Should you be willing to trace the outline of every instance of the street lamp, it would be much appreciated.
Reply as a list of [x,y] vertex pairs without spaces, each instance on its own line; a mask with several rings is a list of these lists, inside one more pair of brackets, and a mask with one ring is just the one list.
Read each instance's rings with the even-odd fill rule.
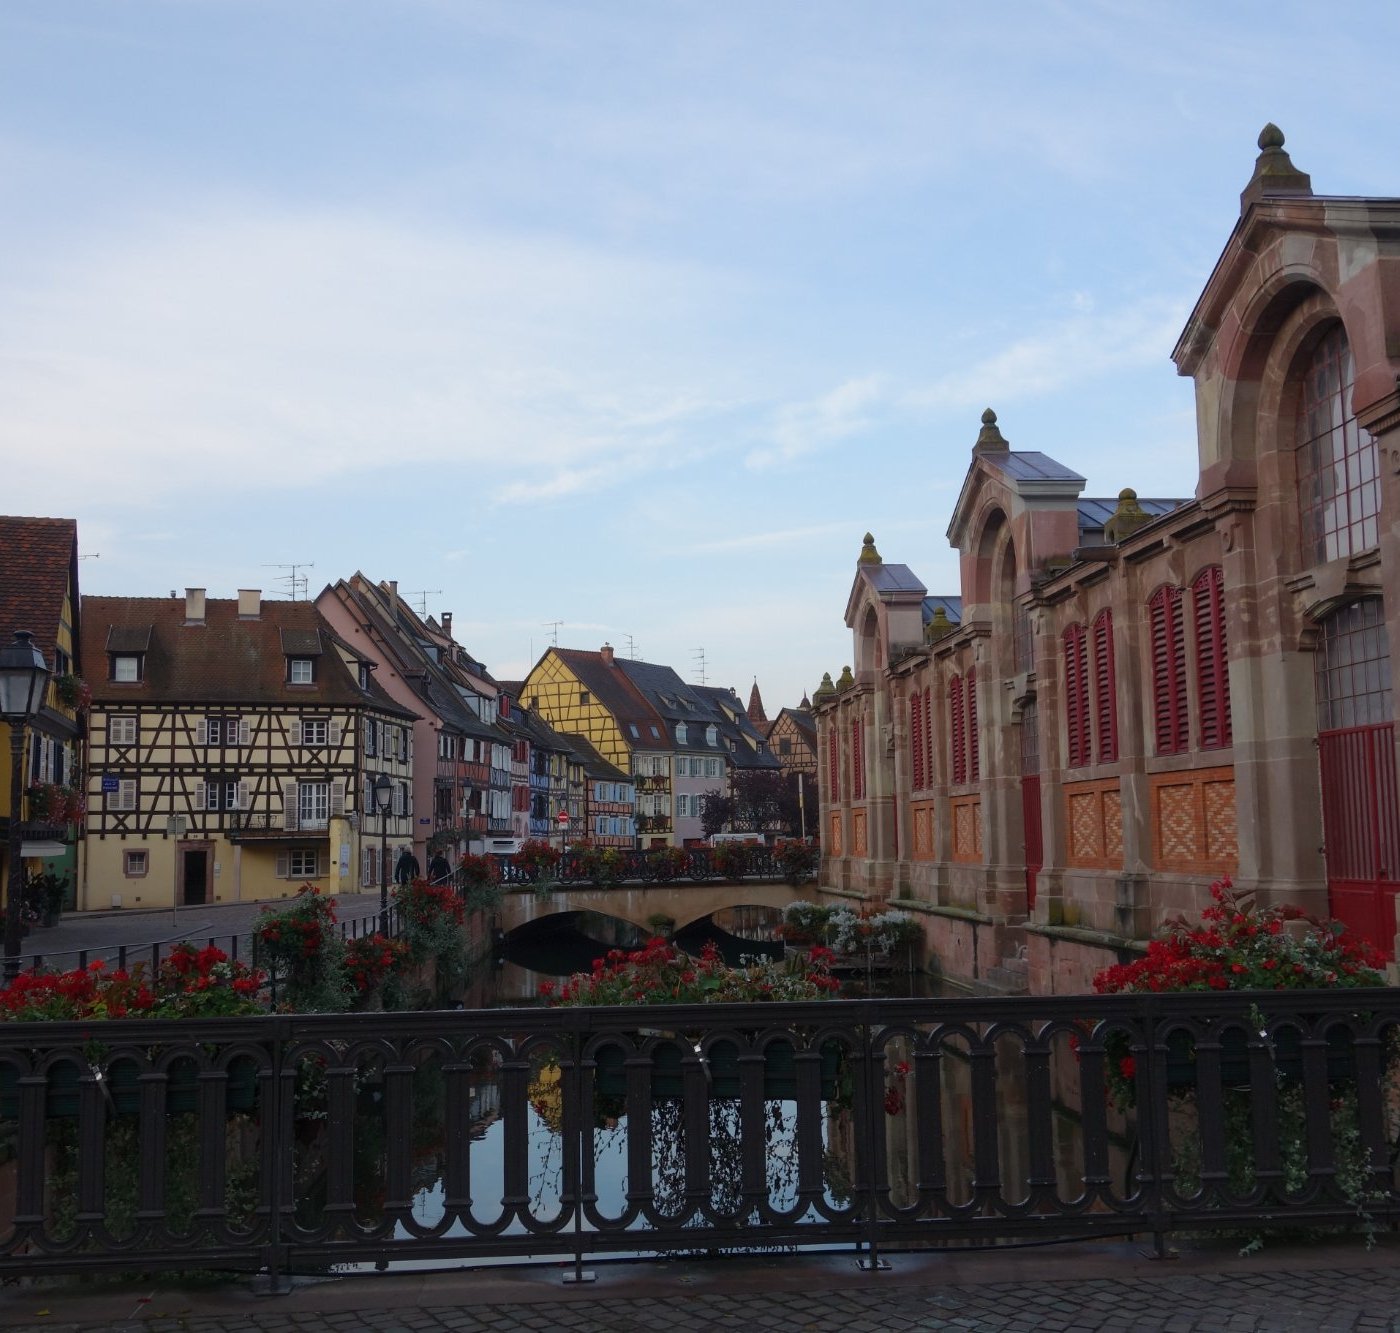
[[38,714],[43,701],[49,677],[49,670],[42,653],[32,642],[33,636],[29,631],[16,630],[13,643],[0,650],[0,717],[9,725],[11,748],[10,804],[8,851],[8,881],[4,936],[5,974],[12,977],[17,971],[21,934],[21,906],[23,894],[21,816],[24,745],[30,720]]
[[373,784],[374,802],[379,815],[381,838],[380,933],[387,937],[389,932],[388,913],[387,821],[393,795],[393,781],[386,773],[379,773]]

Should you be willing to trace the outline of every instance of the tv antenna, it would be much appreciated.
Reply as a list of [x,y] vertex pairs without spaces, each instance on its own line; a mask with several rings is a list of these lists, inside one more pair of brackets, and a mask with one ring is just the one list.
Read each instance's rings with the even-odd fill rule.
[[[429,590],[416,590],[410,593],[406,593],[405,598],[410,599],[417,599],[416,610],[421,619],[427,617],[427,597],[431,595],[442,595],[442,589],[431,589]],[[415,604],[410,600],[410,606]]]
[[558,648],[558,631],[564,622],[561,619],[548,622],[543,622],[544,627],[551,630],[551,638],[552,646]]
[[698,683],[702,686],[707,685],[706,662],[705,648],[702,647],[692,650],[692,657],[695,664],[693,671],[698,677]]
[[637,660],[638,656],[635,638],[632,634],[628,633],[624,635],[627,642],[627,655],[630,660]]
[[299,571],[315,568],[314,562],[287,562],[283,563],[265,562],[262,567],[278,568],[289,572],[278,577],[277,582],[287,584],[290,598],[294,601],[306,597],[308,590],[308,577]]
[[95,553],[87,553],[78,555],[80,560],[95,559],[100,558],[100,553],[93,552]]

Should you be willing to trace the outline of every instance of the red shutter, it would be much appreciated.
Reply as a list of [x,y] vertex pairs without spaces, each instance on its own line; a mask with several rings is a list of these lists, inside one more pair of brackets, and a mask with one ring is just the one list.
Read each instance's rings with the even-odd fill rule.
[[1157,753],[1162,754],[1184,752],[1188,747],[1188,722],[1186,710],[1186,670],[1181,588],[1163,586],[1149,600],[1153,681],[1154,728]]
[[1223,599],[1223,576],[1219,565],[1203,570],[1192,585],[1193,612],[1196,640],[1197,692],[1200,727],[1200,746],[1204,749],[1224,748],[1232,743],[1232,736]]
[[857,720],[852,722],[852,755],[851,759],[852,779],[852,800],[863,800],[865,795],[865,782],[862,725],[861,721]]
[[963,682],[961,677],[955,677],[950,681],[949,694],[950,737],[952,768],[952,783],[957,786],[967,781],[966,763],[966,719],[964,711]]
[[1116,677],[1111,610],[1103,610],[1093,623],[1094,702],[1098,749],[1097,758],[1099,763],[1114,762],[1118,756],[1116,709]]
[[829,785],[829,802],[834,805],[840,802],[839,775],[839,730],[834,723],[828,731]]
[[924,731],[923,742],[925,758],[926,787],[933,787],[935,779],[935,767],[933,745],[932,696],[931,687],[926,687],[923,696],[923,721]]
[[911,753],[911,776],[913,790],[922,790],[925,784],[924,777],[922,721],[922,698],[920,692],[915,689],[910,698],[910,716],[909,729]]
[[1090,760],[1088,690],[1085,635],[1083,625],[1073,624],[1064,632],[1063,639],[1065,674],[1065,706],[1067,741],[1067,764],[1071,767],[1085,766]]
[[968,781],[974,783],[980,781],[980,739],[978,722],[975,668],[967,672],[966,679],[968,734]]

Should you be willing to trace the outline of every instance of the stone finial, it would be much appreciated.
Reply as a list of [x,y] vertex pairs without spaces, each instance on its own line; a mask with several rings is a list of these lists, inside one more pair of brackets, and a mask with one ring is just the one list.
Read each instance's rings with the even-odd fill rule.
[[1136,492],[1131,488],[1125,488],[1119,493],[1117,509],[1104,525],[1104,538],[1107,543],[1117,544],[1150,521],[1152,516],[1142,509],[1138,501]]
[[873,535],[867,532],[864,536],[862,549],[858,558],[858,564],[882,564],[882,558],[875,546]]
[[996,413],[989,406],[981,416],[982,426],[973,449],[974,453],[980,452],[1009,451],[1009,443],[1002,434],[998,426]]
[[946,636],[957,628],[955,624],[949,620],[946,610],[942,605],[937,605],[934,610],[931,618],[924,629],[925,643],[932,643]]
[[1259,155],[1250,181],[1241,195],[1241,212],[1266,197],[1287,196],[1312,196],[1310,175],[1296,169],[1284,147],[1284,135],[1278,127],[1270,123],[1265,126],[1258,138]]
[[818,688],[814,691],[813,698],[814,703],[824,702],[834,696],[836,692],[830,672],[825,672]]
[[798,706],[798,711],[810,712],[812,707],[811,700],[805,691]]
[[851,667],[846,665],[836,683],[836,690],[840,692],[855,686],[855,682]]

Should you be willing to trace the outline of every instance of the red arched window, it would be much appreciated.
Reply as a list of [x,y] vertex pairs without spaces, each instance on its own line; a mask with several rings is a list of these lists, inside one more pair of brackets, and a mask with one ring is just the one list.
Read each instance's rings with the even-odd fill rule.
[[1181,753],[1188,749],[1188,733],[1185,644],[1183,627],[1182,588],[1163,585],[1149,599],[1155,745],[1157,754]]
[[839,727],[833,722],[828,731],[829,789],[829,799],[832,804],[838,804],[841,798],[840,783]]
[[923,696],[923,712],[925,765],[926,785],[932,787],[935,780],[935,769],[933,745],[933,731],[932,694],[931,687],[926,687]]
[[974,783],[980,781],[980,747],[975,680],[975,667],[966,673],[968,767],[968,781]]
[[1112,612],[1105,608],[1094,620],[1092,629],[1093,647],[1093,702],[1095,723],[1097,734],[1097,760],[1101,763],[1114,762],[1118,756],[1116,705],[1116,676],[1113,637]]
[[1197,686],[1200,748],[1205,749],[1223,748],[1232,744],[1232,735],[1223,595],[1223,576],[1220,566],[1212,566],[1201,572],[1192,584],[1193,616],[1196,642]]
[[1088,765],[1091,758],[1087,656],[1087,644],[1084,626],[1074,623],[1063,634],[1065,677],[1065,710],[1067,729],[1067,765],[1073,767]]
[[954,676],[949,685],[949,710],[952,784],[957,785],[967,782],[966,726],[963,679]]
[[1351,407],[1354,373],[1353,360],[1343,327],[1338,323],[1323,337],[1300,372],[1301,390],[1297,428],[1297,471],[1302,543],[1305,561],[1316,564],[1362,551],[1378,545],[1379,488],[1377,449],[1373,436],[1359,427]]
[[852,731],[851,773],[852,777],[852,800],[863,800],[865,796],[865,777],[863,743],[863,728],[861,720],[856,720],[851,723]]
[[922,717],[922,693],[916,689],[910,696],[910,722],[909,726],[912,784],[913,790],[921,790],[925,787],[923,722]]

